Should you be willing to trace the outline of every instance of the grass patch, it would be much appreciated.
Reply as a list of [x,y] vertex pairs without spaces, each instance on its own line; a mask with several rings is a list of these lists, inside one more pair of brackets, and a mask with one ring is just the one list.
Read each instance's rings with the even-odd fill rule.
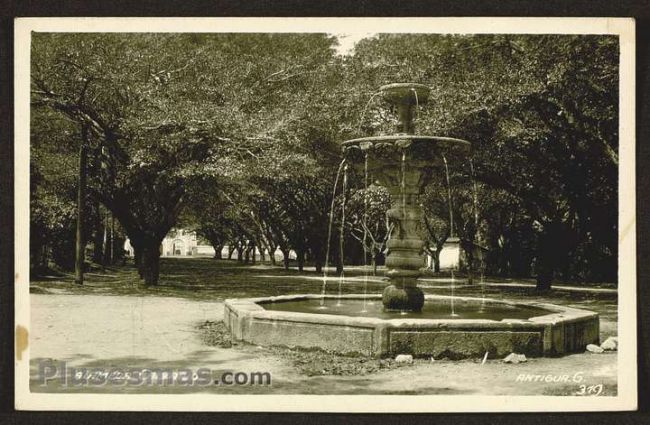
[[[54,289],[54,293],[126,295],[142,296],[146,295],[169,296],[207,300],[220,300],[228,298],[270,296],[288,294],[320,292],[322,285],[321,275],[307,271],[301,273],[294,269],[286,270],[268,265],[244,265],[234,261],[196,257],[192,258],[161,258],[161,267],[159,284],[155,286],[145,287],[139,278],[135,267],[131,264],[121,267],[111,267],[104,270],[86,274],[84,285],[74,285],[72,273],[53,279],[33,281],[30,286],[47,290]],[[353,282],[343,288],[344,294],[363,291],[363,282]],[[369,290],[380,291],[385,284],[369,284]],[[360,274],[346,271],[346,276],[353,277]],[[337,286],[334,282],[328,285],[335,292]]]
[[[321,293],[323,276],[312,271],[299,272],[295,269],[285,270],[281,267],[267,264],[246,265],[230,260],[217,260],[206,257],[161,258],[160,284],[152,287],[144,286],[138,276],[136,268],[131,264],[118,267],[108,267],[102,270],[94,270],[87,274],[84,285],[74,285],[72,274],[53,276],[45,280],[33,281],[30,288],[32,293],[44,294],[51,293],[142,296],[167,296],[191,299],[220,301],[229,298],[275,296],[288,294]],[[473,285],[465,285],[458,279],[455,289],[455,295],[526,301],[553,303],[588,309],[600,313],[602,318],[615,321],[617,317],[617,297],[615,293],[573,292],[557,290],[540,295],[531,287],[501,287]],[[341,290],[343,294],[364,292],[363,271],[358,268],[348,268]],[[442,283],[433,288],[423,288],[425,293],[447,295],[451,292],[451,287]],[[381,293],[386,283],[379,281],[368,281],[367,286],[368,293]],[[338,293],[338,280],[333,275],[327,286],[327,294]]]

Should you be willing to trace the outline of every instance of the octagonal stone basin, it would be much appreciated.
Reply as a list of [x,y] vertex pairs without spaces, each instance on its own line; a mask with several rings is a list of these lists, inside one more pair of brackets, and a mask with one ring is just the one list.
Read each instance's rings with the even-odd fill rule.
[[327,309],[319,310],[321,295],[308,294],[261,298],[231,299],[225,301],[224,321],[233,339],[259,345],[309,349],[320,349],[339,353],[383,357],[405,354],[426,357],[457,359],[471,357],[482,357],[487,351],[490,358],[501,358],[512,352],[522,353],[528,356],[553,356],[584,350],[586,344],[599,343],[599,318],[595,312],[550,304],[534,303],[519,303],[468,297],[454,297],[454,307],[459,316],[450,317],[451,297],[427,294],[423,313],[384,313],[381,308],[381,295],[366,295],[368,313],[354,312],[355,308],[363,304],[364,295],[346,295],[341,298],[342,305],[348,303],[352,308],[337,310],[335,306],[339,298],[335,296],[324,296]]

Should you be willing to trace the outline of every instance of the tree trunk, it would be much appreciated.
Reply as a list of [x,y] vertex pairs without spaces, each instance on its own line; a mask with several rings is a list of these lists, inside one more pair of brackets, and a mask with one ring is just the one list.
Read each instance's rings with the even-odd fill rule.
[[240,263],[244,262],[243,261],[243,249],[241,245],[240,244],[237,248],[237,261]]
[[227,259],[230,260],[232,260],[232,257],[234,253],[235,249],[231,242],[228,247],[228,255]]
[[537,282],[536,289],[540,292],[545,292],[550,290],[559,258],[558,257],[562,255],[561,251],[562,247],[561,241],[562,235],[561,230],[562,224],[555,221],[544,225],[544,229],[539,236],[537,250],[536,269],[537,267]]
[[[80,148],[79,157],[77,203],[77,220],[76,233],[75,256],[75,283],[82,285],[84,280],[85,247],[84,232],[83,226],[85,215],[85,210],[84,206],[86,189],[86,176],[87,154],[87,148],[84,142]],[[82,131],[84,138],[86,130]]]
[[536,286],[536,290],[539,292],[545,292],[550,291],[554,275],[554,266],[551,252],[549,252],[549,243],[548,239],[550,239],[549,235],[541,235],[538,244],[536,264],[537,279]]
[[271,263],[274,267],[276,264],[275,252],[277,248],[277,247],[270,246],[269,249],[269,255]]
[[439,274],[440,270],[440,254],[442,250],[442,247],[439,247],[433,252],[433,256],[432,256],[434,264],[434,272]]
[[46,244],[44,244],[42,250],[42,254],[41,258],[40,263],[43,269],[47,269],[48,265],[49,258],[48,257],[48,245]]
[[310,261],[314,262],[315,269],[317,273],[322,273],[323,266],[325,254],[322,248],[322,241],[318,240],[314,241],[312,239],[311,245],[309,248],[308,253],[310,253]]
[[553,277],[553,273],[550,268],[546,268],[538,271],[537,275],[536,290],[539,292],[548,292],[551,288]]
[[48,263],[48,248],[47,243],[43,243],[43,244],[37,255],[36,254],[37,260],[37,266],[39,270],[43,270],[47,269]]
[[473,284],[473,277],[475,264],[474,257],[473,248],[473,244],[470,240],[465,241],[461,241],[461,247],[465,254],[467,273],[468,278],[467,279],[467,284]]
[[304,268],[305,258],[305,252],[303,249],[299,249],[297,252],[297,259],[298,269],[301,273],[302,272]]
[[104,235],[103,240],[103,265],[110,265],[112,262],[112,243],[113,234],[111,226],[113,224],[109,220],[109,215],[108,210],[105,215]]
[[378,275],[377,274],[377,258],[378,254],[375,254],[371,255],[372,274],[374,276]]
[[108,260],[111,265],[114,263],[116,257],[115,254],[115,218],[113,214],[110,214],[110,233],[109,256]]
[[212,243],[213,248],[215,251],[215,253],[213,257],[215,259],[222,259],[222,252],[224,245],[225,244],[219,243]]
[[289,270],[289,266],[290,262],[289,255],[290,250],[280,248],[281,251],[283,255],[283,262],[284,268],[285,270]]
[[151,242],[144,245],[142,249],[142,253],[140,265],[142,276],[144,280],[144,284],[148,286],[158,285],[160,261],[160,248],[159,243]]
[[104,259],[104,252],[105,234],[105,230],[101,229],[101,221],[97,221],[96,226],[95,233],[93,239],[94,239],[93,246],[93,262],[102,266],[105,264]]
[[250,247],[246,247],[244,250],[244,264],[249,264],[250,260]]
[[250,264],[255,265],[255,245],[253,244],[254,245],[249,245],[246,249],[246,264]]
[[339,254],[337,258],[336,271],[337,274],[339,274],[343,273],[344,267],[342,253],[339,252]]
[[101,211],[98,199],[93,199],[94,214],[93,235],[93,262],[102,266],[103,267],[105,263],[104,260],[104,246],[107,235],[107,229],[104,223],[103,217],[101,215]]
[[141,267],[142,253],[142,249],[140,246],[136,246],[133,242],[133,240],[131,240],[132,246],[133,246],[134,256],[134,263],[138,271],[139,279],[143,279],[142,269]]

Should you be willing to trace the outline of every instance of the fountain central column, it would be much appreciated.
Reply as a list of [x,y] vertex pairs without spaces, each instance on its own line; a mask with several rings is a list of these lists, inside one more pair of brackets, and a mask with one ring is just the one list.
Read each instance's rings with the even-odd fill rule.
[[[394,141],[394,150],[390,159],[383,157],[383,170],[379,173],[380,179],[391,195],[392,205],[387,215],[393,229],[387,242],[386,274],[391,284],[385,288],[382,299],[385,308],[389,310],[412,311],[420,311],[424,303],[424,295],[421,289],[417,287],[417,280],[426,261],[422,254],[424,243],[420,236],[423,219],[423,212],[417,200],[425,184],[426,164],[411,158],[411,138]],[[397,128],[398,134],[412,135],[415,131],[413,120],[414,111],[418,104],[426,102],[429,89],[419,87],[387,86],[383,91],[385,100],[397,108],[399,122]],[[420,100],[416,89],[420,90]]]
[[390,223],[393,228],[389,240],[387,241],[386,274],[390,281],[390,285],[385,288],[383,295],[383,304],[386,309],[397,310],[418,311],[422,308],[424,301],[423,291],[417,287],[417,279],[420,275],[420,269],[425,266],[425,260],[422,254],[424,242],[421,238],[421,228],[423,220],[423,213],[418,201],[418,197],[421,191],[425,174],[424,168],[408,162],[408,157],[404,167],[387,167],[384,173],[394,175],[386,185],[391,196],[392,204],[387,214]]

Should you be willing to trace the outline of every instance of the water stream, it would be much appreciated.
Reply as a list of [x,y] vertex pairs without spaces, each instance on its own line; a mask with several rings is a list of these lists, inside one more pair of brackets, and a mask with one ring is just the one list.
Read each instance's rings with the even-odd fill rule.
[[[346,214],[346,197],[347,185],[348,173],[347,175],[348,166],[349,165],[345,164],[343,170],[342,200],[341,213],[340,235],[339,236],[340,248],[339,253],[341,264],[343,266],[344,258],[344,233]],[[340,277],[339,275],[338,292],[338,300],[336,305],[341,307],[342,284],[344,280],[345,276],[345,272],[342,266]]]
[[[401,179],[400,184],[401,206],[401,210],[400,223],[401,231],[403,231],[404,222],[406,219],[406,191],[405,176],[406,170],[405,172],[406,156],[406,149],[403,149],[401,159]],[[400,314],[407,314],[403,309]]]
[[456,317],[457,315],[455,311],[455,289],[454,291],[455,285],[455,278],[453,265],[450,271],[451,271],[451,290],[450,305],[451,311],[450,316],[452,317]]
[[[442,154],[443,163],[444,163],[448,195],[449,217],[450,238],[454,238],[453,204],[452,199],[452,194],[450,180],[450,175],[449,170],[448,163],[444,154]],[[455,289],[455,282],[454,269],[452,265],[451,272],[451,314],[452,317],[456,316],[454,305]],[[460,245],[459,248],[460,251]]]
[[329,257],[331,241],[331,237],[334,213],[335,201],[337,188],[340,177],[341,172],[346,161],[344,158],[339,165],[336,175],[333,190],[329,216],[328,233],[326,247],[326,252],[325,261],[323,269],[323,284],[321,293],[320,308],[325,309],[326,307],[324,302],[325,298],[329,261]]
[[410,90],[414,93],[416,104],[415,112],[416,114],[415,120],[418,120],[419,118],[419,101],[418,97],[417,90],[413,89]]
[[450,175],[449,170],[448,163],[444,154],[442,154],[443,163],[444,163],[446,179],[448,196],[449,216],[450,238],[454,238],[454,231],[453,210],[452,195],[450,181]]
[[368,201],[367,203],[368,195],[368,153],[366,150],[364,160],[364,192],[363,215],[363,220],[362,224],[363,228],[363,237],[364,265],[364,273],[363,306],[362,312],[366,312],[367,300],[368,270],[367,271],[368,264],[368,249],[367,245],[368,231],[367,223],[368,209]]
[[374,98],[380,94],[381,94],[381,91],[372,94],[370,98],[366,104],[362,112],[357,130],[358,133],[361,134],[361,127],[363,124],[363,120],[367,111],[367,110],[371,103]]
[[472,184],[473,196],[473,207],[475,231],[475,241],[474,245],[478,247],[479,267],[479,275],[480,273],[479,283],[481,287],[481,297],[482,301],[478,312],[484,312],[485,304],[485,289],[484,272],[485,266],[483,256],[483,250],[480,244],[481,240],[479,229],[478,193],[478,187],[476,182],[474,165],[472,160],[470,157],[469,161]]
[[[401,215],[400,220],[402,221],[406,219],[406,206],[405,175],[406,151],[403,149],[401,159],[401,178],[400,185],[401,207]],[[403,227],[403,221],[401,224]]]

